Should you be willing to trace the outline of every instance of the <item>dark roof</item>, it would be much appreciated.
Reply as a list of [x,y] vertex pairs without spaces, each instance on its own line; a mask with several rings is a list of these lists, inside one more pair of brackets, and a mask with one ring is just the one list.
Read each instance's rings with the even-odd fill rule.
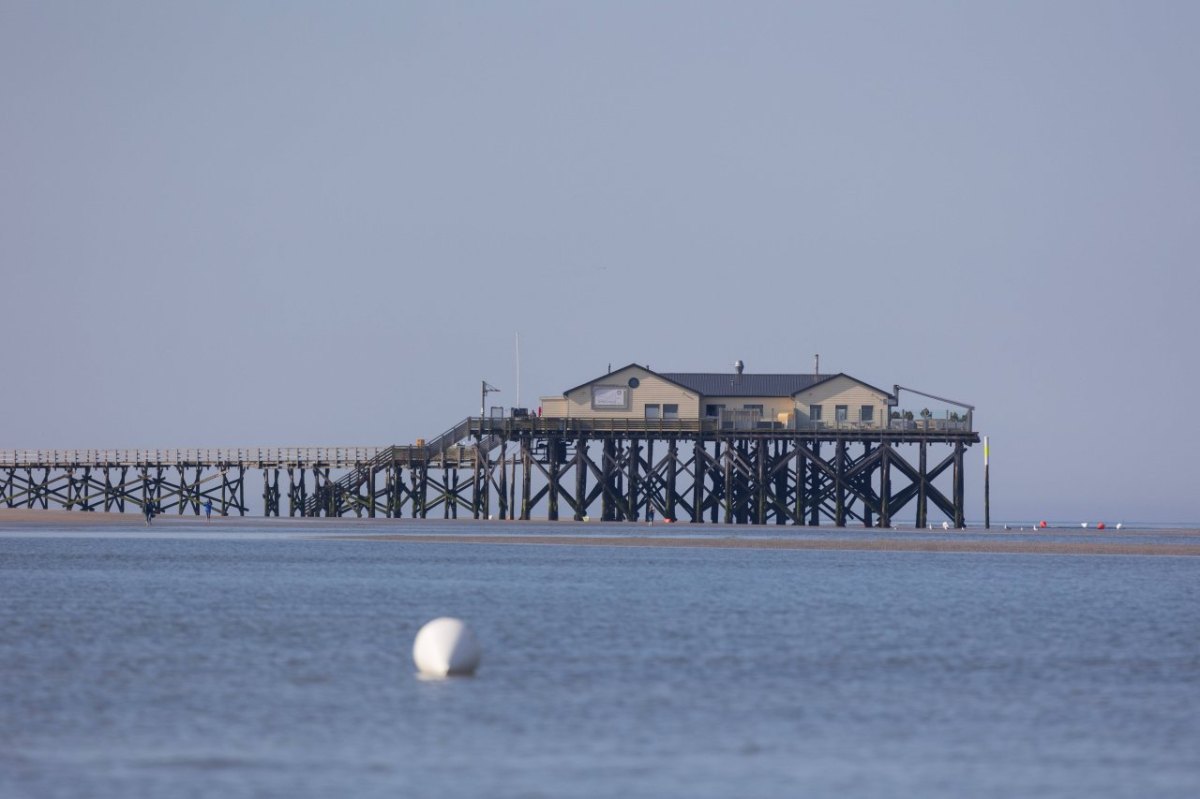
[[661,377],[684,386],[704,396],[784,397],[808,388],[833,376],[831,375],[796,374],[704,373],[661,373]]
[[[636,367],[676,385],[704,396],[783,397],[792,395],[837,377],[845,377],[890,397],[890,393],[843,373],[829,374],[792,374],[674,373],[656,372],[636,363],[630,363],[609,373],[619,372],[631,367]],[[600,381],[609,375],[604,375],[563,392],[564,396],[577,389]]]
[[888,392],[843,373],[829,374],[776,374],[696,373],[659,373],[662,377],[706,396],[780,397],[790,396],[837,377],[845,377],[889,397]]

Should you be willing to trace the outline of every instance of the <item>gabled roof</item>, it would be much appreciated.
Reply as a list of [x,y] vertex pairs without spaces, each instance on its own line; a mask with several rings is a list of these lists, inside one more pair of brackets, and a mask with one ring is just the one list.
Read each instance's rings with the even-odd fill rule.
[[601,382],[612,375],[630,368],[636,368],[648,374],[655,376],[680,387],[680,388],[693,391],[697,390],[685,384],[671,378],[671,376],[655,372],[647,367],[636,363],[630,363],[603,375],[566,390],[563,393],[564,396],[578,389],[597,383]]
[[891,393],[887,391],[866,383],[843,372],[822,377],[811,385],[792,393],[793,395],[838,377],[843,377],[860,385],[884,395],[886,397],[892,397]]

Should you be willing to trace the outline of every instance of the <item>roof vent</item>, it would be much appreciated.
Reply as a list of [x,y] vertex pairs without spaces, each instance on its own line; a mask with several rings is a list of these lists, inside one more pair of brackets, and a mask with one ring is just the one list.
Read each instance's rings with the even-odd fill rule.
[[740,376],[743,372],[744,368],[744,364],[742,360],[738,359],[734,364],[735,372]]

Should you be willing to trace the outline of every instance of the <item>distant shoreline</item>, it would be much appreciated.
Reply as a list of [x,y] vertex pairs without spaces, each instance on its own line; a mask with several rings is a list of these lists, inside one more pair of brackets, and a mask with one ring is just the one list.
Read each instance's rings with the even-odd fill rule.
[[[968,529],[960,541],[952,533],[906,529],[892,531],[875,528],[717,526],[705,523],[706,535],[688,535],[701,530],[683,524],[646,526],[647,534],[610,535],[602,523],[549,522],[545,520],[518,523],[524,526],[557,527],[562,533],[546,534],[507,533],[503,530],[514,522],[429,519],[258,517],[215,517],[208,523],[202,516],[165,514],[155,519],[152,528],[179,529],[211,524],[213,533],[228,531],[230,526],[250,524],[273,527],[302,536],[336,540],[414,543],[556,546],[855,551],[952,553],[1200,556],[1200,530],[1175,529],[1154,533],[1158,538],[1169,537],[1170,541],[1128,541],[1129,532],[1061,529],[1046,532],[1057,540],[1030,539],[1034,531]],[[144,532],[140,514],[30,509],[0,508],[0,523],[11,532],[25,530],[108,528],[125,525]],[[1109,534],[1126,540],[1103,541],[1096,538]],[[803,533],[805,537],[786,538],[788,529]],[[717,536],[711,533],[723,529],[739,535]],[[496,532],[476,533],[482,525]],[[446,532],[430,532],[429,526],[444,528]],[[419,526],[425,529],[408,532],[404,529]]]

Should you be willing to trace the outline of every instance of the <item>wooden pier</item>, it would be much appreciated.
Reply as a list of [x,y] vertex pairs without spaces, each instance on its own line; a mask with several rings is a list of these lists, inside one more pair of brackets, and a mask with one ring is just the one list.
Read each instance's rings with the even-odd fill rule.
[[962,423],[909,422],[882,428],[848,424],[789,429],[772,424],[733,430],[716,419],[592,419],[512,416],[491,418],[471,417],[421,446],[210,449],[0,451],[0,506],[128,513],[153,502],[163,513],[199,515],[208,501],[217,515],[247,515],[246,476],[261,472],[261,511],[265,516],[517,519],[640,521],[654,519],[693,523],[892,526],[903,510],[918,528],[928,525],[930,505],[957,529],[964,526],[964,451],[980,439],[966,418]]

